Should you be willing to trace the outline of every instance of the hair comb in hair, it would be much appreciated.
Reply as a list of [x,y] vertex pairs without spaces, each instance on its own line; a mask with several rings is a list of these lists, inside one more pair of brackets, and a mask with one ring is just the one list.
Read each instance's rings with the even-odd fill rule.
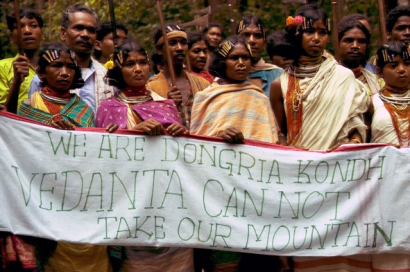
[[55,60],[59,58],[59,54],[57,50],[53,49],[49,50],[47,50],[43,53],[41,57],[42,57],[48,61],[48,63],[50,63]]
[[234,46],[232,42],[228,41],[227,41],[223,43],[220,47],[218,51],[218,53],[222,56],[226,58],[229,53]]

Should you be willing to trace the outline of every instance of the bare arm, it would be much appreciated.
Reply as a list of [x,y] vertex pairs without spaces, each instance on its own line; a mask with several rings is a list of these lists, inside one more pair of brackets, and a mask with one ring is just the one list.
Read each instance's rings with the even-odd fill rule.
[[287,145],[287,137],[286,139],[287,131],[287,123],[286,116],[284,108],[284,100],[282,94],[280,79],[279,77],[271,83],[270,92],[270,101],[274,114],[279,126],[280,131],[279,132],[279,143],[283,145]]

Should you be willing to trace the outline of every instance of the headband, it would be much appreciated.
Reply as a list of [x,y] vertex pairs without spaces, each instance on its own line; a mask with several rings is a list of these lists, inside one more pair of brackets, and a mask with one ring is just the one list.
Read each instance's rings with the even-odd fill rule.
[[[177,30],[176,30],[166,33],[168,39],[176,38],[177,37],[181,37],[187,39],[187,35],[185,31]],[[162,45],[164,43],[163,36],[157,41],[156,46]]]

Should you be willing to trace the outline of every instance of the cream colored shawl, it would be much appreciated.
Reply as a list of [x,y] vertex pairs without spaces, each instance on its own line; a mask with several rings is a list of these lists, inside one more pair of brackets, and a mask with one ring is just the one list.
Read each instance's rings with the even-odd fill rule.
[[[363,118],[363,113],[367,111],[369,103],[369,97],[364,88],[359,86],[351,70],[338,65],[336,61],[332,59],[326,59],[323,63],[313,79],[308,78],[300,81],[300,86],[302,90],[309,80],[309,85],[304,91],[302,96],[303,106],[302,126],[299,133],[290,145],[311,150],[325,150],[337,144],[347,143],[349,133],[356,129],[365,141],[366,129]],[[286,97],[289,73],[285,71],[280,77],[282,93],[283,97]],[[286,99],[284,99],[284,105],[286,113]]]
[[[383,101],[380,99],[379,94],[375,94],[372,98],[373,108],[374,106],[374,111],[372,119],[371,130],[371,143],[383,143],[396,145],[400,145],[390,114],[385,107]],[[400,124],[400,127],[405,126],[404,130],[408,128],[408,124]]]
[[372,94],[374,94],[378,92],[381,88],[378,81],[377,76],[373,73],[364,68],[362,68],[361,71],[366,80],[366,82]]

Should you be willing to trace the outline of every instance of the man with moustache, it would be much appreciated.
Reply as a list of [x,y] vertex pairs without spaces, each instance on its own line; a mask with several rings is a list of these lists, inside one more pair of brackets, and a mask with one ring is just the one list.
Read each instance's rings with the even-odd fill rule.
[[[156,29],[153,34],[153,42],[158,53],[163,56],[164,64],[164,70],[156,75],[154,77],[147,85],[147,89],[151,90],[163,97],[173,99],[178,109],[181,122],[185,127],[189,129],[190,123],[191,110],[195,94],[209,86],[209,82],[205,79],[184,71],[184,63],[188,48],[187,32],[175,24],[168,24],[166,27],[166,36],[169,46],[169,52],[165,52],[164,47],[164,39],[163,34],[160,28]],[[174,69],[176,86],[172,86],[172,82],[169,69]],[[173,63],[168,63],[166,54],[170,54]]]
[[360,21],[356,19],[356,14],[351,14],[342,18],[338,24],[339,55],[339,64],[351,70],[354,74],[356,78],[366,86],[369,95],[376,93],[380,88],[378,80],[375,74],[365,68],[366,66],[369,53],[370,37],[370,33],[367,27]]
[[[84,86],[74,91],[96,112],[101,101],[111,96],[113,92],[112,88],[105,84],[103,79],[106,73],[104,66],[91,57],[96,37],[96,31],[98,20],[97,15],[93,9],[87,6],[80,4],[76,4],[67,8],[63,13],[61,23],[60,38],[69,48],[75,52],[77,61],[82,73],[82,77],[85,83]],[[35,76],[30,86],[29,96],[36,91],[40,90],[38,77]]]

